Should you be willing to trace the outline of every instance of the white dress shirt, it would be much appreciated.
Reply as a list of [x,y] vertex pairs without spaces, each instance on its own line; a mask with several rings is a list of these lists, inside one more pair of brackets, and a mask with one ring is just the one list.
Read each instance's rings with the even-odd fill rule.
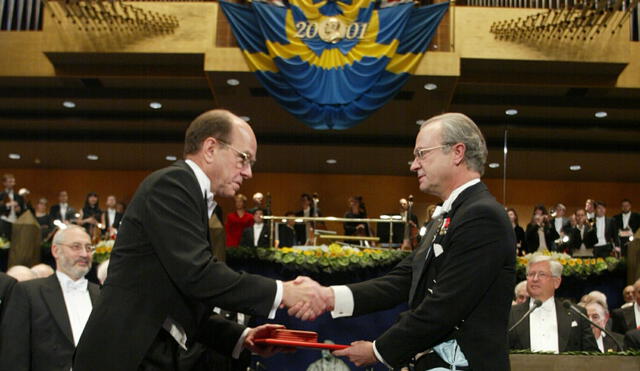
[[[331,314],[333,318],[352,316],[354,308],[354,301],[353,294],[347,286],[343,285],[339,285],[330,287],[334,290],[334,308]],[[476,178],[456,188],[443,203],[442,207],[436,207],[432,216],[432,218],[437,218],[442,214],[451,210],[452,205],[458,196],[466,189],[480,182],[480,178]],[[388,366],[389,366],[381,356],[376,347],[375,340],[373,346],[374,353],[378,360]],[[454,340],[451,344],[452,347],[457,347],[457,343]],[[461,358],[465,358],[463,354]]]
[[626,212],[628,213],[622,213],[622,228],[624,229],[628,229],[629,227],[629,221],[631,214],[631,212]]
[[[552,297],[543,302],[543,304],[532,312],[529,319],[531,352],[550,352],[559,353],[558,327],[555,302],[554,297]],[[530,299],[530,308],[534,306],[534,301]]]
[[605,230],[605,217],[596,217],[597,238],[598,240],[596,246],[599,246],[606,245]]
[[56,275],[61,287],[69,320],[71,326],[74,343],[76,346],[87,322],[92,310],[92,304],[88,289],[88,281],[84,277],[74,282],[68,275],[60,271],[56,271]]
[[111,228],[115,219],[116,211],[115,209],[110,208],[108,209],[107,210],[108,217],[107,224],[107,228]]
[[[211,182],[209,178],[197,164],[188,158],[185,162],[193,171],[201,188],[203,198],[207,196],[208,216],[210,218],[217,204],[213,199],[214,195],[211,191]],[[170,333],[172,337],[176,340],[181,347],[186,350],[187,337],[183,327],[168,316],[163,324],[163,328]],[[283,294],[283,286],[281,281],[277,279],[276,283],[277,289],[275,299],[268,317],[270,319],[275,318],[275,314],[282,300]],[[247,327],[238,340],[232,353],[233,358],[238,358],[242,348],[245,339],[250,329]]]
[[554,220],[555,228],[558,234],[560,234],[562,231],[563,223],[563,219],[561,218],[555,218]]
[[637,302],[636,300],[633,305],[634,307],[634,312],[636,324],[639,328],[640,326],[640,307]]
[[254,223],[253,228],[253,238],[254,246],[258,246],[258,242],[264,226],[264,223]]
[[64,222],[66,221],[66,215],[68,207],[68,204],[66,203],[61,203],[59,204],[60,208],[61,221]]
[[596,340],[597,345],[599,349],[602,353],[605,353],[604,344],[603,345],[603,340],[606,335],[604,332],[600,331],[600,335]]

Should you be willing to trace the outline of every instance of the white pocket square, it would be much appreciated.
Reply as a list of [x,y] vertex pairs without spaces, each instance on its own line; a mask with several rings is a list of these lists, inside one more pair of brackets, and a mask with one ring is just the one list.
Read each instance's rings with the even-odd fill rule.
[[572,327],[577,327],[578,325],[576,321],[572,321],[571,326]]
[[434,251],[435,257],[437,257],[443,253],[443,247],[439,244],[434,244]]

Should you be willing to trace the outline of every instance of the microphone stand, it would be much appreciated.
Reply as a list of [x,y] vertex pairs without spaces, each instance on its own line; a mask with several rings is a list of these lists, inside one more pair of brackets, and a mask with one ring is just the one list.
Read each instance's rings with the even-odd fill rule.
[[622,346],[616,338],[607,330],[594,322],[577,308],[569,301],[565,300],[563,303],[564,308],[569,309],[576,313],[592,325],[596,327],[602,331],[614,341],[620,350],[620,351],[624,351]]
[[510,328],[509,328],[508,332],[510,332],[514,329],[537,308],[542,305],[542,301],[538,299],[534,300],[534,305]]

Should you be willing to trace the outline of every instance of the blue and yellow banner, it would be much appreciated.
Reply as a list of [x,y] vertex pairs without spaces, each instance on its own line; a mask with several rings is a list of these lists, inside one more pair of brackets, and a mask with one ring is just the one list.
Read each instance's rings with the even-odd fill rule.
[[290,0],[285,3],[255,1],[249,6],[220,1],[220,5],[231,25],[234,34],[249,66],[269,93],[287,110],[306,124],[315,129],[346,129],[356,125],[382,106],[398,92],[417,67],[449,5],[444,3],[415,8],[412,2],[400,1],[396,4],[383,6],[375,0]]

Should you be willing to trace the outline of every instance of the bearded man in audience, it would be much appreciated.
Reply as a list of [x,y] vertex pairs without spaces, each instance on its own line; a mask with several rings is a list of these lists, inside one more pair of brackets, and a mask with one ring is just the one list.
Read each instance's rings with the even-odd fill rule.
[[555,290],[560,287],[563,267],[558,261],[552,259],[548,256],[540,255],[532,258],[527,264],[527,290],[531,297],[524,303],[512,306],[509,322],[509,329],[534,306],[534,300],[539,300],[543,303],[537,308],[509,333],[509,341],[511,349],[529,349],[534,352],[551,352],[555,353],[570,351],[598,351],[594,336],[589,327],[589,323],[572,311],[565,309],[560,301],[555,298]]
[[70,371],[73,354],[99,292],[98,286],[87,281],[85,277],[91,267],[93,253],[95,249],[88,234],[79,226],[70,226],[55,235],[51,249],[57,265],[56,273],[46,278],[40,278],[16,284],[5,309],[4,318],[0,326],[0,369],[15,371]]

